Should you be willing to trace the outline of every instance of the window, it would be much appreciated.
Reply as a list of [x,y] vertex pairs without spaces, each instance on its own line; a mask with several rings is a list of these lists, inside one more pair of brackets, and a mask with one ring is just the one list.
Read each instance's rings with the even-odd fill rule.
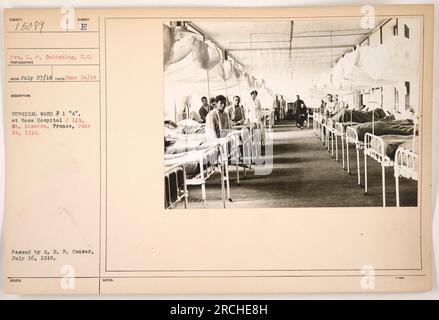
[[380,30],[380,44],[383,44],[383,30],[381,25]]
[[394,88],[394,110],[395,112],[399,112],[399,93],[397,89],[398,88]]
[[405,109],[408,110],[410,109],[410,82],[406,81],[405,82],[405,92],[406,90],[405,99]]
[[375,87],[377,88],[372,88],[371,92],[370,90],[369,100],[369,104],[372,108],[376,108],[382,106],[382,88],[380,87]]
[[410,37],[409,32],[409,28],[405,23],[404,25],[404,35],[407,39],[408,38]]

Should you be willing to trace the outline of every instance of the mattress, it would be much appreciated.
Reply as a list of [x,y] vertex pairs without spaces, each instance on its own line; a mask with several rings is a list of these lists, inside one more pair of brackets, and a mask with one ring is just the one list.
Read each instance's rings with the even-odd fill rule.
[[[174,150],[172,148],[168,149],[169,151],[165,152],[164,156],[165,168],[176,164],[180,164],[184,166],[186,172],[186,176],[189,178],[193,177],[200,173],[199,162],[203,152],[213,146],[215,146],[219,143],[217,139],[210,139],[208,140],[202,140],[200,144],[198,140],[193,141],[189,140],[184,141],[182,140],[176,142],[179,148],[175,148],[175,150],[180,152],[170,152]],[[205,159],[205,164],[209,163]]]
[[192,151],[188,152],[170,155],[166,155],[164,160],[165,164],[165,167],[169,167],[178,164],[183,165],[185,169],[186,173],[186,177],[191,178],[195,176],[200,173],[199,167],[199,163],[201,155],[202,155],[202,151]]
[[[220,140],[216,139],[207,139],[204,134],[180,134],[172,139],[172,140],[168,137],[166,141],[172,142],[165,148],[164,158],[165,166],[168,167],[177,164],[182,164],[185,168],[187,177],[190,178],[195,176],[200,173],[199,163],[202,152],[213,146],[216,146]],[[242,140],[239,134],[238,139],[238,145],[242,146]],[[229,151],[233,145],[229,139],[228,144]],[[239,131],[233,130],[232,131],[239,132]]]

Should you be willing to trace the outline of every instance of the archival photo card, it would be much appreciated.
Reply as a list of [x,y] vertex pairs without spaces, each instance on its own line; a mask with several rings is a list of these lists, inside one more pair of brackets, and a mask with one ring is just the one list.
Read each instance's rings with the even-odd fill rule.
[[275,8],[16,8],[4,10],[4,119],[6,150],[4,281],[7,294],[160,294],[193,293],[201,294],[323,292],[389,292],[430,290],[432,285],[432,181],[433,5]]

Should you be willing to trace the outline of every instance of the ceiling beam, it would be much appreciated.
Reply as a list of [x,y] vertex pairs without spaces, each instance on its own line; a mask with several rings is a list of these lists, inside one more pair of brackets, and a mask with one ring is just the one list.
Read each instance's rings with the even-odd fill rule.
[[[288,47],[277,47],[275,48],[242,48],[228,49],[228,51],[236,52],[247,51],[261,51],[282,50],[290,50],[290,48]],[[329,49],[331,48],[330,44],[325,46],[312,46],[296,47],[292,47],[291,50],[300,50],[321,49]],[[351,48],[355,46],[355,44],[347,44],[345,45],[335,45],[331,47],[334,48],[347,48],[351,47]]]
[[296,33],[295,37],[296,36],[300,35],[298,34],[315,33],[326,33],[349,32],[353,32],[364,31],[364,29],[362,28],[356,28],[352,29],[339,29],[313,30],[306,30]]
[[[252,43],[286,43],[291,41],[291,37],[290,40],[260,40],[252,41]],[[302,38],[324,38],[331,37],[331,36],[331,35],[316,35],[302,36],[298,36],[293,34],[293,38],[297,39]],[[363,33],[343,34],[338,34],[332,35],[332,38],[333,37],[340,37],[359,36],[363,36],[368,35],[368,31],[367,33]],[[234,42],[230,42],[230,44],[247,44],[251,42],[249,41],[232,41]]]
[[365,37],[361,39],[358,43],[359,45],[366,40],[374,33],[383,26],[385,25],[393,19],[391,18],[385,20],[376,26],[372,30],[367,33]]
[[291,21],[290,31],[290,35],[289,50],[289,60],[291,60],[292,45],[293,37],[294,25],[294,21]]

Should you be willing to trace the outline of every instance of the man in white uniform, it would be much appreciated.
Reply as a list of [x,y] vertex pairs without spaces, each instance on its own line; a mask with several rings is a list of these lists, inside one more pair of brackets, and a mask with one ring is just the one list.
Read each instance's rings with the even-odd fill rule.
[[334,114],[336,110],[336,101],[333,100],[333,98],[332,94],[328,94],[327,96],[327,100],[325,108],[325,114],[329,116]]
[[260,121],[260,120],[262,116],[262,107],[260,102],[257,98],[258,93],[255,89],[250,93],[251,97],[248,107],[247,105],[247,115],[248,113],[247,119],[251,122],[255,122]]

